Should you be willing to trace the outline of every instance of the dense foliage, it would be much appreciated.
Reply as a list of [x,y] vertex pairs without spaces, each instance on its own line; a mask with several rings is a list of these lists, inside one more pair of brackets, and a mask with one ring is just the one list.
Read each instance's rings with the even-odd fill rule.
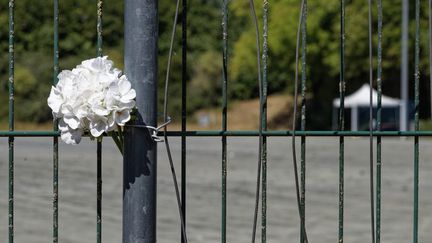
[[[339,95],[340,51],[340,1],[332,0],[328,1],[309,1],[308,7],[307,36],[307,87],[311,98],[309,102],[308,123],[309,128],[319,129],[328,128],[331,120],[331,100]],[[296,32],[298,23],[299,5],[299,0],[275,0],[270,2],[269,41],[270,62],[269,73],[269,93],[278,92],[282,90],[293,92]],[[369,82],[368,39],[368,7],[366,3],[361,1],[347,1],[346,11],[345,75],[347,95],[356,90],[364,83]],[[399,98],[400,76],[401,0],[389,1],[383,0],[383,92],[387,95]],[[231,69],[233,86],[242,88],[234,90],[234,97],[247,98],[255,95],[250,86],[257,87],[253,78],[256,74],[254,47],[254,33],[250,22],[247,29],[242,32],[234,47]],[[430,97],[429,84],[427,21],[427,6],[422,4],[421,23],[421,85],[421,117],[429,117],[429,101]],[[415,13],[414,4],[410,5],[410,39],[409,44],[410,96],[413,100],[414,74],[414,53]],[[233,5],[233,15],[237,18],[249,18],[245,1],[236,1]],[[377,16],[376,5],[374,5],[373,39],[375,64],[374,76],[376,79],[377,31]]]
[[[46,102],[53,78],[52,76],[53,54],[52,1],[15,1],[15,94],[15,117],[19,120],[39,122],[50,120],[52,116]],[[69,69],[77,65],[83,60],[96,55],[95,41],[96,37],[95,29],[96,25],[96,6],[91,5],[85,0],[62,1],[60,5],[59,33],[60,43],[60,69]],[[106,53],[120,65],[122,62],[121,52],[122,34],[122,19],[117,17],[121,14],[122,3],[114,1],[107,1],[105,8],[105,21],[106,25],[104,32],[107,45]],[[1,100],[2,104],[7,104],[8,42],[8,22],[7,1],[0,0],[0,76]],[[0,114],[2,118],[6,117],[7,111],[7,106],[0,106]]]
[[[16,101],[16,119],[40,122],[50,120],[51,116],[46,102],[52,78],[52,3],[44,1],[16,0],[15,37],[16,67],[15,71]],[[309,109],[308,128],[328,128],[331,120],[331,100],[338,95],[338,87],[340,68],[339,48],[340,8],[338,0],[310,1],[308,8],[307,62]],[[221,1],[211,0],[188,0],[188,107],[190,112],[200,108],[219,105],[221,100],[221,68],[222,62]],[[248,1],[231,1],[229,16],[229,94],[231,100],[257,97],[255,33],[251,22]],[[295,46],[299,4],[299,0],[271,0],[270,4],[269,33],[269,93],[293,92]],[[60,2],[60,68],[71,68],[81,61],[96,56],[96,6],[85,0],[71,0]],[[348,94],[368,82],[367,5],[360,1],[348,1],[346,11],[346,77]],[[383,65],[383,89],[384,93],[395,97],[399,96],[401,16],[401,0],[384,0]],[[123,1],[106,0],[104,7],[104,53],[116,62],[117,66],[122,67],[123,23]],[[0,0],[0,103],[0,117],[4,119],[7,115],[7,73],[8,31],[7,0]],[[159,83],[162,90],[169,45],[169,38],[175,6],[174,1],[160,1],[159,50]],[[421,97],[422,105],[420,109],[422,117],[429,116],[429,99],[427,27],[427,6],[423,6],[421,28]],[[175,117],[179,116],[181,92],[181,29],[178,28],[173,64],[170,94],[170,114]],[[410,8],[410,86],[413,87],[414,27],[414,4]],[[262,2],[255,2],[260,20],[262,19]],[[376,6],[374,6],[374,31],[376,33]],[[376,55],[377,34],[374,38],[374,50]]]

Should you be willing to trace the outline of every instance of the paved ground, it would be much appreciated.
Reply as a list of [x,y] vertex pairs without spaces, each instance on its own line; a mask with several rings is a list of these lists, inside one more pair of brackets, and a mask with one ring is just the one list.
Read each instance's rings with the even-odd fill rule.
[[[16,138],[15,193],[15,243],[45,243],[51,240],[51,221],[52,161],[51,140],[47,138],[28,139]],[[96,197],[96,181],[95,144],[84,141],[79,146],[60,146],[60,243],[81,242],[94,242],[96,233],[95,213]],[[188,190],[187,219],[190,242],[220,242],[220,138],[189,138],[188,143]],[[307,144],[307,224],[310,243],[337,242],[338,196],[338,139],[310,138]],[[383,144],[382,242],[412,242],[412,187],[413,175],[412,164],[413,151],[412,140],[384,139]],[[298,223],[289,139],[273,138],[269,140],[268,183],[268,242],[298,242]],[[257,139],[229,139],[228,202],[228,242],[241,243],[250,241],[253,206],[254,179],[256,171],[256,155]],[[370,242],[368,183],[368,139],[346,139],[345,196],[345,243]],[[104,146],[103,179],[103,242],[121,243],[122,164],[121,159],[113,145],[107,141]],[[180,234],[173,187],[165,154],[161,145],[159,149],[158,208],[158,242],[178,242]],[[431,141],[421,140],[420,202],[420,242],[432,242],[432,184]],[[7,242],[7,144],[5,139],[0,139],[0,242]],[[175,161],[179,165],[179,140],[172,139]]]

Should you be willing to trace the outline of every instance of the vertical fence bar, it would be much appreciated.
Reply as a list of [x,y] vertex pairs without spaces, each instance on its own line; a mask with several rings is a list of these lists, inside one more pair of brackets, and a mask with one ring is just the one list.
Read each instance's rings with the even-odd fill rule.
[[97,220],[96,237],[96,241],[97,243],[101,243],[102,241],[102,144],[99,140],[97,143]]
[[[301,75],[301,103],[302,107],[301,112],[301,130],[304,131],[306,130],[306,84],[307,72],[306,65],[307,31],[307,0],[305,0],[304,3],[303,12],[301,13],[302,17],[301,28],[302,43],[301,58],[302,71]],[[302,135],[301,138],[301,180],[300,187],[301,191],[300,196],[301,216],[304,220],[303,219],[301,223],[300,242],[304,243],[306,239],[305,238],[306,227],[305,226],[305,204],[306,168],[306,136]]]
[[[56,135],[53,139],[53,243],[58,243],[58,158],[59,160],[58,151],[58,138]],[[53,13],[53,32],[54,30],[53,39],[53,82],[52,80],[53,85],[56,85],[58,81],[59,65],[59,33],[58,29],[59,25],[59,0],[54,0]],[[53,130],[58,132],[58,123],[57,119],[54,119]]]
[[401,74],[400,95],[402,102],[400,109],[400,123],[399,130],[404,131],[409,131],[408,122],[408,115],[409,111],[408,107],[409,91],[408,85],[409,79],[409,14],[410,16],[409,9],[409,4],[410,0],[402,0],[402,22],[401,27],[402,31],[401,36]]
[[97,216],[96,237],[96,241],[97,243],[101,243],[102,241],[102,144],[99,140],[97,143]]
[[[9,81],[8,79],[9,87],[9,131],[14,131],[14,5],[14,0],[9,0],[9,61]],[[8,233],[9,243],[12,243],[14,240],[14,137],[10,136],[8,139],[9,159],[9,176],[8,209]]]
[[98,0],[97,5],[97,55],[102,58],[103,52],[102,48],[103,44],[103,0]]
[[[58,241],[58,137],[55,136],[53,139],[53,236],[53,243],[57,243]],[[57,131],[57,127],[55,127],[54,130]],[[55,122],[55,126],[56,124],[58,122]]]
[[[223,52],[222,75],[223,73],[222,82],[222,131],[227,131],[227,102],[228,104],[227,95],[228,73],[227,67],[228,68],[228,0],[223,0],[222,13],[222,26],[223,48]],[[227,209],[226,207],[227,197],[227,139],[226,135],[222,135],[222,181],[221,210],[221,242],[226,243],[226,219]]]
[[373,194],[374,186],[374,168],[373,163],[374,165],[373,148],[373,109],[373,48],[372,35],[373,31],[372,22],[373,21],[372,14],[372,0],[368,0],[368,31],[369,63],[369,102],[370,100],[369,107],[369,152],[370,158],[369,162],[370,182],[370,215],[371,215],[370,219],[371,233],[372,243],[375,243],[375,219],[374,214],[375,216],[374,209],[375,211],[374,202],[374,192]]
[[[102,243],[102,142],[98,138],[97,143],[97,207],[96,230],[96,243]],[[103,42],[103,0],[98,0],[97,5],[97,54],[100,58],[103,54],[102,48]]]
[[[345,112],[344,112],[345,82],[345,74],[344,76],[345,68],[345,6],[345,0],[341,0],[340,3],[340,76],[339,89],[340,95],[339,118],[339,131],[344,131],[344,116]],[[339,243],[343,243],[344,204],[344,138],[342,135],[339,139],[339,208],[338,231],[338,235]]]
[[[262,120],[262,127],[263,131],[267,131],[267,103],[268,75],[268,20],[269,4],[268,0],[264,0],[263,7],[263,51],[262,56],[263,74],[263,103],[261,108],[263,113]],[[262,153],[262,204],[261,227],[262,227],[261,234],[261,242],[264,243],[266,242],[267,234],[267,138],[265,135],[263,138]]]
[[[381,124],[382,102],[382,27],[383,23],[382,8],[382,0],[377,0],[378,16],[378,25],[377,29],[378,33],[377,63],[377,88],[378,92],[377,103],[377,130],[380,131],[381,129]],[[377,136],[376,164],[377,169],[376,174],[376,233],[375,231],[376,239],[376,243],[380,243],[381,237],[381,167],[382,163],[381,152],[381,136]]]
[[[186,166],[186,137],[187,107],[187,87],[187,26],[187,0],[182,0],[182,101],[181,114],[182,118],[181,123],[181,129],[182,133],[181,140],[181,198],[184,230],[186,230],[186,178],[187,173]],[[181,233],[181,242],[184,243],[185,241],[184,235],[185,234]]]
[[[129,126],[125,128],[123,195],[123,243],[156,243],[156,198],[157,160],[156,156],[157,150],[157,145],[151,138],[148,130],[137,127]],[[156,126],[157,120],[157,52],[158,30],[158,0],[125,0],[124,38],[125,46],[125,72],[137,94],[136,103],[138,111],[136,125],[143,125]]]
[[[415,131],[419,131],[419,86],[420,72],[419,68],[420,60],[419,54],[420,56],[420,0],[416,0],[415,5],[415,19],[416,25],[415,40],[415,72],[414,76],[415,80],[415,96],[414,100],[415,106]],[[414,190],[413,221],[413,243],[418,243],[418,201],[419,197],[418,193],[419,181],[419,137],[415,135],[414,140]]]
[[432,120],[432,0],[429,0],[428,9],[428,32],[429,56],[429,76],[430,94],[430,116]]

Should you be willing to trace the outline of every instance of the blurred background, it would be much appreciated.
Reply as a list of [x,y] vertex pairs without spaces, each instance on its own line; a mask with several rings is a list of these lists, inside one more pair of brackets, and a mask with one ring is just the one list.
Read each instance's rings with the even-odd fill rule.
[[[46,101],[52,80],[52,2],[21,0],[16,2],[15,42],[16,46],[16,111],[17,129],[36,129],[51,128],[51,117]],[[216,0],[189,0],[188,13],[188,99],[189,129],[214,129],[220,127],[222,45],[221,22],[221,2]],[[339,17],[339,0],[312,1],[308,4],[307,69],[307,130],[328,129],[332,128],[332,100],[339,96]],[[247,1],[232,1],[229,5],[229,114],[228,129],[255,129],[258,124],[258,83],[256,79],[255,38]],[[295,46],[299,0],[275,0],[270,3],[269,36],[269,129],[287,129],[291,125]],[[72,69],[83,60],[96,56],[96,6],[85,0],[71,0],[60,3],[60,69]],[[367,5],[361,1],[348,1],[346,9],[346,94],[352,94],[368,81],[368,52]],[[402,0],[383,1],[383,93],[389,97],[400,98]],[[104,6],[104,54],[109,56],[119,68],[123,68],[123,1],[107,0]],[[423,6],[421,16],[421,37],[420,116],[422,120],[422,129],[432,128],[427,122],[430,118],[430,89],[428,61],[427,8]],[[174,1],[159,1],[159,68],[160,92],[162,92],[169,42],[169,37],[174,11]],[[169,113],[179,124],[181,92],[181,29],[179,23],[172,69],[169,103]],[[7,0],[0,0],[0,103],[7,104],[7,57],[8,53],[7,28]],[[413,97],[414,67],[414,7],[410,6],[408,32],[409,94]],[[6,129],[7,106],[1,105],[0,110],[0,128]],[[260,19],[261,2],[255,2]],[[377,35],[373,35],[374,45],[376,50]],[[163,95],[159,95],[161,105]],[[376,18],[373,26],[376,31]],[[348,113],[347,119],[352,119]]]

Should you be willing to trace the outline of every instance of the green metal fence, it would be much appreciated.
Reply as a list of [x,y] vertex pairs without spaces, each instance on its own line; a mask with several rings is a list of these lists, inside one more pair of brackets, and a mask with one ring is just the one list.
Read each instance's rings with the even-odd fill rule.
[[[267,93],[268,51],[267,44],[269,34],[268,29],[269,1],[263,0],[263,21],[262,82],[260,112],[262,118],[260,130],[256,131],[228,131],[227,126],[227,111],[228,107],[227,96],[229,86],[228,67],[228,0],[222,0],[222,40],[223,45],[222,114],[222,126],[220,130],[204,131],[193,131],[187,130],[186,103],[186,91],[187,19],[187,0],[183,0],[182,29],[182,88],[181,131],[168,131],[168,136],[181,137],[181,183],[182,211],[186,218],[186,174],[187,170],[186,137],[220,137],[222,146],[221,165],[221,242],[226,243],[227,207],[227,166],[228,162],[227,155],[228,148],[227,137],[256,137],[262,135],[260,165],[262,170],[261,181],[261,241],[266,243],[267,177],[267,137],[301,137],[300,160],[300,194],[299,209],[301,221],[299,227],[301,232],[305,232],[306,183],[306,141],[308,137],[339,137],[339,209],[338,234],[339,242],[343,242],[344,230],[344,137],[371,137],[371,150],[373,138],[376,138],[375,176],[371,174],[376,180],[375,194],[376,204],[372,203],[372,212],[375,211],[376,219],[371,221],[372,229],[372,242],[380,242],[381,216],[381,137],[414,137],[413,171],[414,179],[413,210],[413,242],[417,243],[418,239],[419,169],[419,137],[432,136],[432,131],[419,131],[419,92],[420,14],[420,0],[415,1],[416,30],[415,35],[415,67],[414,76],[415,104],[414,131],[381,131],[381,108],[382,85],[381,81],[382,65],[382,7],[381,0],[377,0],[378,18],[378,26],[377,67],[376,81],[378,92],[377,130],[363,131],[345,131],[344,120],[345,120],[344,107],[345,88],[346,84],[344,75],[345,63],[344,57],[345,39],[345,0],[340,0],[340,106],[338,130],[318,131],[306,131],[306,105],[305,101],[306,87],[306,58],[307,46],[306,42],[307,34],[306,24],[307,16],[307,2],[304,0],[303,10],[301,14],[301,86],[301,113],[300,130],[282,131],[268,131],[266,118],[267,106]],[[15,131],[14,126],[14,19],[15,0],[9,0],[9,131],[0,131],[0,137],[8,137],[9,157],[8,229],[9,235],[9,243],[14,242],[14,142],[15,138],[29,137],[53,137],[53,199],[52,242],[58,242],[58,199],[59,187],[58,166],[61,161],[58,154],[58,138],[59,134],[56,121],[52,131]],[[96,230],[97,242],[101,242],[102,220],[101,202],[102,182],[101,174],[102,158],[102,144],[98,141],[96,154],[97,166],[97,195]],[[56,85],[59,69],[59,33],[58,29],[59,13],[59,0],[54,0],[54,14],[53,79],[52,83]],[[102,32],[103,0],[97,0],[97,55],[102,56]],[[305,242],[306,234],[300,233],[301,242]],[[374,81],[371,70],[370,82]],[[373,5],[369,0],[370,12]]]

